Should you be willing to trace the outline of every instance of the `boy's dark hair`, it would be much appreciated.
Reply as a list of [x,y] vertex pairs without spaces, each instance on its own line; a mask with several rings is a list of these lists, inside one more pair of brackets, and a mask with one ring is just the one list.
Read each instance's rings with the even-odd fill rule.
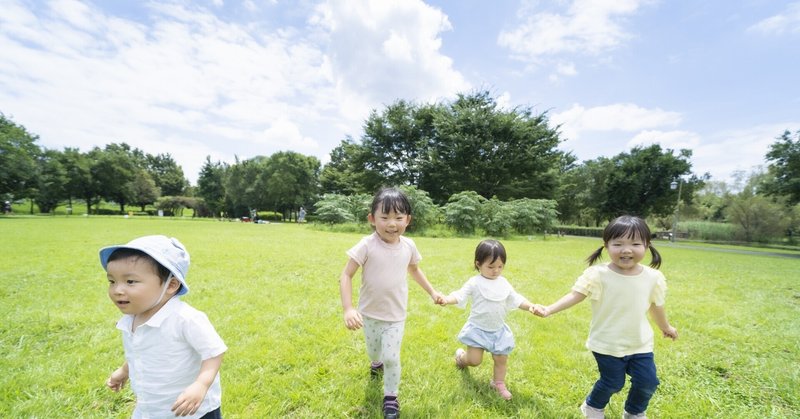
[[506,261],[506,251],[503,245],[497,240],[488,239],[480,242],[476,248],[475,253],[475,268],[478,269],[478,266],[488,259],[492,263],[494,262],[499,258],[505,265]]
[[160,279],[162,284],[167,281],[172,274],[171,271],[159,263],[153,258],[145,252],[139,250],[127,248],[121,248],[114,251],[108,258],[108,262],[130,258],[138,258],[146,261],[152,265]]
[[384,188],[377,192],[372,202],[370,209],[370,214],[375,214],[379,208],[383,213],[387,213],[394,211],[399,214],[411,215],[411,205],[406,195],[400,190],[391,186],[390,188]]
[[644,220],[635,216],[625,215],[613,219],[605,228],[603,232],[603,239],[604,245],[591,254],[586,260],[589,265],[593,265],[596,261],[600,259],[602,251],[606,244],[611,240],[622,237],[631,238],[637,236],[643,240],[650,250],[652,257],[650,264],[651,267],[658,269],[661,264],[661,257],[659,253],[651,243],[651,231]]

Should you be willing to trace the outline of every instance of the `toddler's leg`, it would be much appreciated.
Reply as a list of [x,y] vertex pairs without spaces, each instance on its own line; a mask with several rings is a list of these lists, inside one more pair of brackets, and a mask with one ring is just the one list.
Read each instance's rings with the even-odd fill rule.
[[631,385],[625,405],[625,411],[632,415],[640,414],[645,412],[652,397],[659,383],[656,373],[656,367],[654,361],[653,353],[631,355],[628,365],[628,373],[631,377]]
[[494,365],[493,372],[493,378],[495,382],[504,382],[507,370],[508,355],[497,355],[493,354]]
[[364,326],[363,328],[365,339],[367,354],[374,366],[381,362],[381,335],[382,331],[381,322],[370,318],[364,317],[363,320]]

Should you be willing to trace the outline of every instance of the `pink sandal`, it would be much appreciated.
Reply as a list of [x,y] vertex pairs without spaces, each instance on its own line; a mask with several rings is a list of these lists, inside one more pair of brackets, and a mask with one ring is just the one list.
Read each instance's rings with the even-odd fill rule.
[[490,380],[490,385],[500,396],[506,400],[511,400],[512,394],[505,386],[504,382],[500,381],[496,382],[494,380]]

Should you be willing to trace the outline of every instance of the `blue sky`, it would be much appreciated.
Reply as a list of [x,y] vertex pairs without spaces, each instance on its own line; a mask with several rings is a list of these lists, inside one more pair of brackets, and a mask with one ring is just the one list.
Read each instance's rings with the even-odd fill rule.
[[694,172],[729,182],[735,170],[749,171],[762,164],[769,145],[785,130],[800,131],[800,2],[755,0],[730,1],[582,0],[566,1],[392,0],[352,1],[209,0],[203,1],[40,1],[0,0],[0,111],[40,137],[39,144],[49,148],[77,147],[83,151],[112,142],[126,142],[151,154],[171,153],[193,184],[206,157],[227,162],[289,149],[327,161],[329,152],[348,135],[358,139],[368,113],[402,98],[419,103],[454,99],[456,93],[488,89],[503,107],[521,106],[548,113],[551,124],[560,125],[563,149],[573,152],[581,161],[621,153],[636,145],[660,144],[668,149],[692,148]]

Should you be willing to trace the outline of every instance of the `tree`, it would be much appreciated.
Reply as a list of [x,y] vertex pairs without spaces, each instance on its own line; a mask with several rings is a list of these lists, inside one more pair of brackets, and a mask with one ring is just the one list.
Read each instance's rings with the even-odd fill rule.
[[749,242],[766,242],[773,238],[782,236],[790,224],[790,220],[784,215],[782,206],[772,201],[763,195],[758,193],[758,185],[763,185],[763,173],[752,173],[741,193],[729,196],[729,202],[725,210],[728,221],[737,226],[742,240]]
[[777,138],[778,141],[772,144],[766,156],[766,160],[770,163],[768,167],[769,172],[773,177],[765,183],[765,188],[767,193],[774,196],[786,196],[788,206],[800,203],[800,130],[796,131],[794,141],[791,137],[790,131],[786,130],[781,136]]
[[267,160],[264,172],[259,175],[264,179],[260,182],[266,185],[266,200],[276,212],[284,213],[285,220],[285,210],[293,210],[311,201],[318,189],[320,162],[316,157],[303,155],[295,152],[279,152],[274,154]]
[[92,162],[87,154],[81,153],[78,149],[72,148],[65,148],[59,155],[61,164],[65,171],[65,178],[64,193],[70,207],[72,207],[72,202],[73,198],[82,198],[86,200],[88,213],[91,213],[92,200],[99,195],[99,184],[92,178],[91,171]]
[[38,136],[28,132],[24,126],[15,123],[0,112],[0,194],[8,195],[12,198],[29,197],[32,189],[35,185],[36,162],[42,151],[36,143]]
[[140,151],[132,149],[128,144],[121,144],[109,144],[102,150],[96,147],[92,155],[96,160],[91,169],[92,178],[99,184],[100,193],[106,200],[118,203],[120,207],[120,212],[125,213],[125,204],[134,201],[132,183],[138,173],[138,168],[142,167],[141,163],[143,159]]
[[203,198],[205,205],[213,216],[216,216],[223,212],[225,207],[225,189],[224,185],[225,173],[228,167],[220,162],[212,163],[210,157],[211,156],[207,156],[206,160],[200,171],[198,179],[198,195]]
[[379,175],[365,167],[366,155],[366,147],[360,144],[356,144],[351,137],[348,137],[330,152],[330,162],[325,165],[320,174],[321,189],[325,192],[348,195],[358,193],[365,193],[377,190],[382,181]]
[[421,232],[438,222],[441,214],[440,208],[434,204],[428,193],[413,186],[401,186],[400,188],[408,198],[410,202],[412,210],[412,221],[408,228],[409,231]]
[[514,210],[512,206],[493,197],[494,198],[484,201],[481,207],[481,224],[487,235],[497,237],[507,237],[513,229],[514,214]]
[[602,157],[592,160],[586,161],[582,164],[571,167],[564,172],[556,197],[558,204],[557,210],[563,223],[598,226],[603,220],[604,216],[599,205],[606,200],[607,192],[607,180],[610,174],[614,169],[614,164],[610,159]]
[[[634,147],[630,153],[621,153],[611,159],[612,168],[605,182],[606,195],[600,203],[600,214],[607,220],[623,214],[630,214],[645,217],[652,215],[664,215],[672,213],[675,209],[678,191],[670,190],[670,183],[690,173],[691,165],[689,161],[692,152],[683,148],[676,157],[671,149],[662,150],[658,143],[647,147]],[[681,196],[685,201],[690,202],[696,188],[702,186],[702,180],[694,176],[687,180],[683,180]]]
[[513,218],[512,225],[515,231],[521,234],[532,234],[538,231],[546,231],[554,226],[557,222],[557,217],[558,213],[556,209],[557,205],[556,201],[552,200],[534,199],[522,198],[524,199],[515,200],[508,202],[508,206],[513,210]]
[[41,213],[48,213],[55,209],[66,194],[66,171],[61,162],[60,155],[61,153],[55,150],[45,150],[38,159],[35,175],[35,191],[33,198]]
[[137,175],[131,183],[132,203],[140,206],[142,211],[144,212],[147,205],[152,204],[161,196],[161,191],[160,189],[147,171],[140,169]]
[[176,196],[184,195],[189,184],[185,177],[182,169],[174,160],[170,154],[159,154],[154,156],[149,154],[145,156],[146,170],[163,195]]
[[481,220],[481,208],[482,204],[486,199],[474,191],[465,191],[453,195],[449,198],[448,202],[444,207],[445,219],[445,223],[456,230],[459,234],[472,234],[480,224]]

